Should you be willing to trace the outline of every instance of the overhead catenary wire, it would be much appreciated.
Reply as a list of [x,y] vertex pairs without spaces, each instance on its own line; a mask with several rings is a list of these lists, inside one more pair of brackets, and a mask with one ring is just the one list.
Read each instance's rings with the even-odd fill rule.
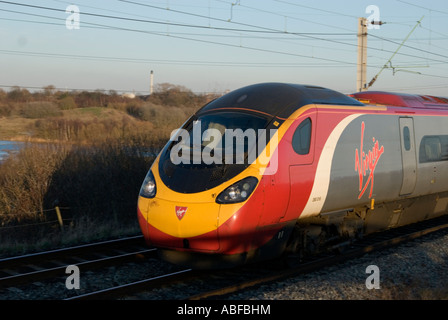
[[[197,28],[201,28],[226,31],[257,33],[262,33],[281,34],[305,37],[317,40],[332,42],[339,44],[351,46],[357,46],[353,44],[325,38],[316,37],[316,35],[342,35],[342,33],[314,33],[310,32],[306,33],[282,31],[249,24],[233,22],[237,24],[260,29],[260,30],[215,27],[180,23],[174,23],[163,21],[159,21],[144,19],[140,19],[117,16],[106,15],[86,12],[82,13],[89,16],[138,22],[153,23],[167,25]],[[10,1],[0,1],[2,3],[21,6],[61,12],[65,12],[65,10],[55,8],[18,3]],[[154,32],[149,32],[142,30],[109,26],[92,23],[88,23],[91,25],[101,27],[106,27],[119,30],[139,32],[145,32],[158,35],[167,35]],[[426,52],[426,53],[448,58],[448,56],[439,54],[405,45],[408,48]],[[118,0],[121,2],[125,2],[162,9],[161,7],[146,4],[142,4],[134,1],[122,0]],[[188,13],[182,11],[170,9],[172,11],[199,16],[206,18],[210,18],[206,16]],[[207,40],[203,40],[190,38],[180,37],[177,38],[203,42],[207,42]],[[321,58],[313,56],[302,55],[296,54],[297,56],[316,59],[320,60]],[[394,41],[384,38],[372,35],[378,39],[395,43]],[[374,48],[369,48],[369,50],[375,50],[387,52],[391,52],[393,51]],[[326,59],[324,60],[352,64],[354,63],[339,61],[332,59]],[[225,44],[214,41],[210,41],[209,43],[233,46],[230,44]],[[252,48],[245,46],[239,46],[239,47],[248,49],[257,50],[257,48]],[[448,61],[446,61],[431,59],[431,61],[448,63]],[[418,57],[418,56],[400,53],[401,55],[414,57]],[[271,52],[274,50],[261,49],[260,51]],[[16,13],[32,15],[36,14],[32,14],[14,11]],[[221,21],[224,19],[214,18],[216,20]],[[177,37],[173,35],[168,35],[172,37]],[[45,17],[46,16],[36,15],[38,16]],[[53,18],[47,16],[47,18]],[[356,33],[352,33],[354,36]],[[284,54],[284,52],[278,52]]]
[[[308,33],[293,33],[272,29],[266,28],[258,29],[241,29],[235,28],[217,27],[204,25],[181,23],[177,23],[165,21],[160,21],[145,19],[140,19],[127,17],[102,14],[87,12],[83,12],[83,15],[101,18],[120,20],[132,22],[146,23],[190,28],[206,29],[228,31],[237,32],[260,33],[283,34],[292,34],[299,35]],[[8,1],[0,1],[2,3],[18,6],[33,8],[37,9],[46,10],[65,13],[65,10],[56,8],[26,4]],[[332,34],[341,35],[341,33],[318,33],[321,34]],[[247,24],[238,23],[238,24],[250,27],[251,25]],[[257,28],[261,28],[262,27],[256,26],[251,27]]]
[[[215,18],[211,17],[187,12],[179,10],[175,10],[171,8],[166,8],[162,7],[134,1],[126,0],[118,0],[118,1],[132,4],[147,7],[179,13],[192,16],[215,20],[223,22],[227,22],[245,26],[257,28],[262,29],[258,32],[267,32],[282,33],[284,34],[298,36],[314,40],[328,41],[329,42],[356,47],[356,44],[342,42],[334,39],[328,39],[316,37],[318,35],[349,35],[354,36],[357,34],[353,32],[347,33],[303,33],[295,32],[284,30],[278,30],[250,24],[231,21],[220,18]],[[341,13],[326,10],[288,2],[284,1],[276,0],[277,1],[297,6],[304,7],[312,9],[331,13],[340,15]],[[443,55],[405,45],[405,47],[412,49],[443,57],[448,58],[448,56]],[[373,48],[369,48],[369,50],[375,50],[393,53],[395,51]],[[382,37],[374,36],[378,39],[395,43],[397,43],[393,41]],[[245,6],[239,3],[238,6],[247,7],[256,10],[261,10],[256,8]],[[345,15],[349,17],[355,18],[355,16],[349,15]],[[227,2],[220,0],[214,0],[217,1],[228,3]],[[320,21],[315,23],[323,25]],[[401,54],[407,56],[411,56],[413,55]],[[443,61],[444,63],[448,63],[448,61]],[[436,60],[436,61],[440,62],[440,60]]]
[[[131,32],[136,32],[152,34],[165,36],[165,34],[158,32],[152,32],[144,30],[133,29],[129,28],[122,28],[115,26],[85,22],[86,26],[92,28],[110,29],[115,30],[119,30]],[[338,41],[333,39],[329,39],[317,38],[310,35],[315,33],[304,33],[300,35],[308,36],[307,40],[319,40],[332,42],[338,44],[355,47],[358,46],[355,44]],[[11,12],[21,14],[53,19],[62,20],[59,18],[51,17],[37,14],[25,13],[17,11],[10,10],[0,9],[0,11]],[[47,22],[35,21],[19,19],[13,19],[3,18],[3,20],[8,20],[31,23],[47,24],[59,26],[59,24],[55,23]],[[368,50],[372,50],[376,51],[393,53],[395,51],[383,49],[379,49],[374,47],[368,47]],[[448,61],[433,59],[429,58],[426,60],[434,62],[446,64]],[[398,53],[396,54],[408,57],[421,58],[420,56],[402,53]],[[178,33],[170,32],[170,36],[179,35],[192,35],[189,33]],[[382,37],[377,37],[378,39],[388,41],[394,43],[397,43],[393,41]],[[125,58],[116,60],[123,60],[134,61],[139,59]],[[63,56],[71,56],[73,55],[58,54],[54,54],[54,55],[62,57]],[[271,63],[262,63],[263,67],[269,66]],[[195,34],[199,36],[204,36],[204,34]],[[378,67],[373,65],[372,65],[369,67]],[[217,35],[209,35],[215,37]],[[103,58],[108,59],[107,56]],[[4,52],[8,52],[5,49]],[[48,53],[49,55],[53,55],[52,54]],[[40,53],[43,55],[44,53]]]
[[[111,29],[127,31],[131,31],[145,33],[149,33],[155,35],[164,36],[168,36],[174,38],[193,41],[210,44],[214,44],[224,46],[238,48],[242,48],[255,51],[300,57],[304,58],[313,59],[330,62],[340,63],[348,65],[355,65],[357,64],[349,61],[343,61],[335,59],[327,58],[320,57],[282,51],[271,49],[267,49],[247,46],[240,44],[223,43],[223,42],[193,38],[183,36],[169,35],[159,32],[148,32],[144,30],[133,29],[120,27],[116,26],[109,26]],[[30,6],[34,8],[49,10],[62,11],[59,9],[39,6],[19,4],[8,1],[0,1],[0,3],[5,3],[18,5],[25,6]],[[102,17],[112,19],[114,18],[114,16],[103,15],[83,12],[85,15],[89,15],[98,17]],[[143,22],[147,22],[150,20],[134,19],[132,18],[118,17],[115,18],[122,20],[121,19],[133,21]],[[231,28],[220,28],[223,29],[227,29],[227,31],[236,30]],[[106,26],[104,25],[91,23],[92,25],[101,26]],[[176,25],[183,25],[181,24],[173,24]],[[280,32],[276,31],[279,33],[283,33],[285,32]],[[23,13],[29,15],[29,13]],[[155,22],[158,23],[163,23],[161,22]]]
[[[276,53],[307,58],[351,65],[356,65],[356,63],[338,60],[300,54],[291,53],[274,50],[250,47],[242,45],[235,45],[213,41],[191,38],[183,36],[177,36],[173,34],[168,35],[163,33],[129,28],[86,22],[83,23],[93,26],[125,31],[145,33],[162,36],[167,36],[182,39],[214,44],[248,49],[252,50]],[[279,31],[270,30],[266,31],[258,31],[261,32],[274,32],[292,35],[297,35],[317,40],[332,42],[334,43],[356,47],[356,44],[347,43],[330,39],[321,38],[313,36],[314,33],[298,33]],[[0,11],[4,11],[54,19],[60,19],[58,18],[36,14],[34,14],[10,10],[0,9]],[[389,50],[373,48],[369,48],[369,50],[375,50],[385,52],[394,52]],[[36,6],[31,6],[45,9],[64,11],[59,9]],[[419,56],[412,55],[403,53],[399,53],[400,55],[419,58]],[[448,63],[448,61],[429,59],[430,61]],[[0,3],[13,3],[9,1],[0,1]],[[141,22],[149,20],[136,19]],[[114,16],[104,16],[108,18],[114,18]],[[104,15],[91,14],[97,16],[102,16]],[[235,30],[237,29],[228,28],[228,30]],[[326,33],[317,33],[316,34],[322,35]],[[370,67],[379,67],[371,65]],[[132,17],[128,19],[134,20]],[[129,18],[118,17],[125,19]]]
[[406,41],[421,22],[423,20],[424,16],[417,22],[417,23],[414,27],[402,42],[396,50],[389,59],[380,70],[372,79],[367,85],[367,89],[371,87],[377,79],[378,77],[384,69],[388,68],[388,66],[391,62],[394,57],[398,52],[404,44]]
[[[114,26],[84,22],[88,25],[85,27],[127,31],[130,32],[138,32],[165,36],[165,34],[157,32],[151,32],[143,30],[134,29],[128,28],[122,28]],[[317,38],[310,35],[315,33],[304,33],[300,35],[308,36],[307,40],[319,40],[326,41],[348,46],[356,47],[356,44],[349,43],[338,41],[333,39],[329,39]],[[7,20],[31,23],[46,24],[60,26],[56,23],[47,22],[35,21],[19,19],[14,19],[2,18],[3,20]],[[46,18],[61,20],[60,18],[56,18],[37,14],[33,14],[10,10],[0,9],[0,11],[10,12]],[[376,51],[393,53],[395,51],[383,49],[379,49],[374,47],[368,47],[368,50],[372,50]],[[448,61],[443,60],[439,60],[428,58],[427,57],[427,61],[446,64]],[[409,57],[421,58],[420,56],[403,53],[396,53],[399,55]],[[190,33],[180,33],[170,32],[170,36],[177,35],[193,35]],[[377,37],[378,39],[395,43],[397,43],[387,38]],[[272,64],[268,62],[260,64],[260,66],[264,67],[268,67]],[[127,60],[135,62],[136,59],[128,58],[130,59],[125,58],[121,59],[122,60]],[[192,34],[199,36],[204,36],[204,34]],[[212,37],[216,37],[216,35],[206,35]],[[59,56],[64,56],[64,54],[59,54]],[[380,67],[372,65],[370,67]],[[319,67],[322,65],[318,65],[315,67]],[[190,65],[190,62],[185,63]],[[293,64],[288,64],[289,67]],[[220,37],[224,37],[221,34]],[[418,50],[418,48],[414,48]],[[104,59],[108,59],[107,57]]]
[[445,14],[447,14],[448,16],[448,11],[446,11],[435,9],[430,8],[423,6],[415,4],[402,0],[395,0],[397,1],[401,3],[402,3],[419,8],[434,12]]
[[[174,23],[172,22],[152,20],[144,18],[140,19],[125,17],[121,15],[115,15],[101,14],[83,11],[83,15],[100,18],[118,20],[141,23],[150,23],[155,22],[160,25],[185,27],[186,26],[192,28],[233,33],[238,33],[238,37],[254,37],[260,35],[265,36],[270,35],[278,40],[277,36],[281,34],[286,38],[283,39],[292,41],[296,37],[309,40],[324,41],[345,46],[356,46],[355,44],[337,40],[333,38],[335,36],[350,35],[350,33],[335,32],[304,33],[279,30],[255,25],[247,24],[242,28],[232,28],[216,27],[209,25],[202,25],[195,23]],[[192,36],[205,37],[206,35],[198,33],[197,34],[176,32],[171,29],[166,32],[142,30],[128,27],[121,27],[117,24],[112,26],[111,25],[88,22],[83,19],[83,23],[93,28],[100,28],[133,32],[143,33],[204,43],[250,50],[290,56],[329,62],[328,64],[315,67],[335,67],[354,66],[357,64],[350,61],[344,61],[340,59],[333,59],[320,55],[310,55],[288,51],[277,49],[279,48],[270,49],[242,44],[227,43],[213,40],[193,38]],[[410,50],[418,50],[434,57],[424,59],[429,62],[440,64],[448,64],[447,60],[438,59],[432,58],[437,56],[443,58],[448,57],[440,53],[425,50],[407,45],[406,48]],[[0,3],[19,6],[65,13],[62,9],[18,3],[13,1],[0,1]],[[401,52],[397,54],[403,57],[413,57],[421,59],[421,56]],[[330,14],[340,14],[334,11],[309,7],[310,10],[318,10]],[[442,75],[424,73],[420,75],[438,78],[447,78]],[[389,50],[370,47],[368,49],[383,52],[393,52]],[[190,15],[197,15],[196,13],[192,13],[180,10],[175,10],[179,13]],[[389,42],[394,40],[381,37],[377,37],[376,40]],[[280,65],[270,64],[268,63],[262,67],[283,67]],[[215,66],[232,66],[232,63],[224,62]],[[203,19],[213,20],[216,18],[205,15],[201,15]],[[231,24],[243,26],[244,24],[236,21],[230,21]],[[184,61],[185,65],[196,65],[196,62]],[[378,65],[370,64],[369,68],[380,68]],[[248,63],[244,65],[249,67],[257,65]],[[139,3],[135,1],[121,1],[119,2]],[[23,14],[34,15],[26,12],[16,12]],[[199,65],[208,66],[207,62]],[[159,61],[161,64],[170,62]],[[296,64],[297,67],[304,67],[299,64]],[[215,35],[209,34],[209,38]],[[233,66],[241,66],[234,63]],[[116,60],[125,62],[127,60]],[[168,9],[174,11],[172,7]],[[47,16],[47,18],[56,18]],[[3,54],[12,54],[3,52]],[[286,3],[286,1],[278,1]],[[219,21],[218,17],[215,21]],[[292,39],[288,39],[289,35]],[[175,62],[180,64],[183,62]],[[221,2],[225,1],[215,0]],[[253,8],[245,6],[247,8]],[[77,59],[83,59],[79,57]]]
[[67,59],[75,59],[99,61],[105,61],[129,63],[134,63],[145,64],[149,63],[166,64],[172,65],[173,64],[186,65],[203,66],[226,67],[231,66],[252,68],[254,67],[258,68],[262,67],[289,68],[293,67],[308,68],[317,68],[340,67],[344,67],[339,64],[325,64],[293,63],[271,62],[264,61],[256,62],[220,61],[193,60],[171,59],[148,59],[124,57],[104,56],[82,55],[48,52],[23,51],[13,50],[0,50],[0,54],[16,55],[20,55],[38,57],[58,58]]

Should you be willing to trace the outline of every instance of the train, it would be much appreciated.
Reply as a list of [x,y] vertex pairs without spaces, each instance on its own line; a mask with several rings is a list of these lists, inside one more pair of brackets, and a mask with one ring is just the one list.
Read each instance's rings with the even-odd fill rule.
[[199,269],[225,268],[292,255],[312,254],[326,247],[354,241],[373,233],[448,214],[448,99],[436,96],[370,91],[347,94],[318,86],[283,83],[259,83],[237,89],[210,102],[194,113],[170,139],[154,161],[145,178],[138,197],[137,214],[140,227],[147,244],[158,249],[161,258],[166,261]]

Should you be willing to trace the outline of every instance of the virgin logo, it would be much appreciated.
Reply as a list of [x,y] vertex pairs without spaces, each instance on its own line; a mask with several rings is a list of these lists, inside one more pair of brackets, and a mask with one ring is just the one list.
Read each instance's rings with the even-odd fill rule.
[[[373,138],[371,139],[374,145],[372,149],[367,152],[369,153],[364,152],[363,149],[365,124],[366,123],[362,122],[361,127],[361,137],[360,148],[355,150],[355,171],[357,171],[359,176],[359,192],[358,199],[360,199],[364,194],[370,184],[369,200],[372,196],[374,184],[374,172],[379,160],[381,156],[384,152],[384,146],[379,147],[379,142]],[[367,180],[363,181],[366,176]]]
[[175,208],[176,215],[179,220],[181,220],[184,216],[188,208],[187,207],[183,207],[177,206]]

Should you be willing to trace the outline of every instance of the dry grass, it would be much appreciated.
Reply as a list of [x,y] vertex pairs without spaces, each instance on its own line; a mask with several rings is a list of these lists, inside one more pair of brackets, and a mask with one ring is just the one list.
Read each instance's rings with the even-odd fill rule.
[[[61,246],[70,243],[85,242],[97,239],[103,239],[138,232],[136,213],[136,203],[139,189],[146,172],[154,158],[146,156],[147,146],[137,145],[139,138],[124,144],[119,141],[112,141],[98,145],[38,144],[29,144],[15,156],[9,158],[0,168],[0,252],[22,252],[25,248],[32,249]],[[61,233],[54,208],[61,207],[62,215],[66,222],[65,232]]]
[[0,140],[23,140],[24,137],[29,137],[31,134],[28,129],[28,128],[34,124],[36,120],[32,119],[27,119],[16,116],[11,117],[0,117]]
[[[184,88],[169,85],[146,100],[122,98],[112,91],[108,94],[99,91],[74,93],[57,92],[49,87],[42,92],[31,93],[16,86],[10,92],[0,91],[0,140],[33,141],[18,154],[10,158],[0,166],[0,252],[13,254],[112,237],[139,232],[136,214],[137,197],[140,186],[155,156],[169,138],[171,131],[177,128],[198,108],[214,97],[196,96]],[[66,221],[63,233],[57,223],[54,207],[59,206]]]

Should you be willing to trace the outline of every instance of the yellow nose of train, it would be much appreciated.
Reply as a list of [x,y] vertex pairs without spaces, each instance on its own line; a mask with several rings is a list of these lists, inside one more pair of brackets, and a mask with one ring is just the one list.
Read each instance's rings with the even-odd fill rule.
[[[224,191],[237,185],[243,185],[242,191],[247,184],[243,181],[249,180],[258,184],[258,179],[253,176],[246,177],[247,172],[230,180],[224,185],[202,192],[191,194],[184,194],[173,191],[166,187],[158,176],[157,163],[153,166],[155,181],[157,188],[157,196],[151,199],[140,196],[138,204],[138,213],[140,226],[149,245],[159,248],[159,253],[162,259],[177,264],[187,265],[196,268],[215,268],[228,267],[241,264],[247,261],[249,251],[269,241],[278,230],[257,230],[260,211],[253,209],[262,206],[264,200],[264,192],[254,192],[248,196],[248,200],[239,203],[221,204],[217,203],[217,196]],[[258,170],[248,170],[255,174]]]
[[[220,206],[215,201],[215,193],[211,191],[193,194],[185,194],[174,191],[165,186],[159,177],[157,162],[152,168],[157,188],[157,196],[151,199],[143,197],[139,197],[138,207],[143,220],[147,225],[142,227],[147,231],[149,240],[152,245],[170,248],[175,248],[196,249],[210,251],[214,251],[219,250],[219,244],[216,240],[220,220],[219,213]],[[200,236],[207,234],[206,238],[194,240]]]
[[[202,192],[187,194],[174,191],[167,187],[160,178],[157,159],[149,173],[152,177],[157,188],[157,195],[153,198],[139,196],[138,207],[138,213],[141,228],[149,244],[161,248],[210,253],[225,252],[229,254],[244,252],[248,247],[241,241],[246,235],[239,233],[246,228],[242,225],[235,228],[236,224],[246,224],[248,230],[253,223],[248,223],[247,218],[243,219],[242,212],[245,206],[249,207],[249,202],[263,201],[257,197],[250,201],[223,205],[217,203],[217,196],[225,189],[248,179],[247,175],[251,173],[259,177],[249,176],[255,185],[260,177],[257,169],[250,169],[230,180],[223,185]],[[244,188],[248,188],[247,183],[240,187],[244,196]],[[252,219],[256,224],[259,219]],[[248,199],[250,194],[246,193]],[[239,234],[230,235],[235,232]]]

